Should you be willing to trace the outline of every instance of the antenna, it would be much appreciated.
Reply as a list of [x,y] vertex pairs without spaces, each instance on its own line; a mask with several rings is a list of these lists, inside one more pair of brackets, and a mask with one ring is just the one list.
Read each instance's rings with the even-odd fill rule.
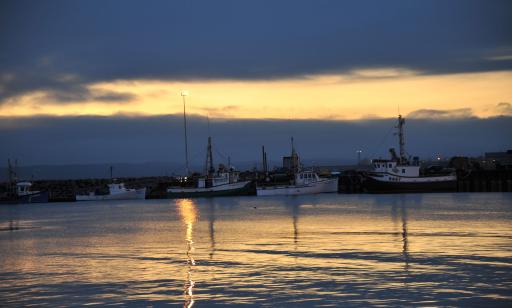
[[210,125],[209,112],[207,114],[207,123],[208,135],[211,136],[210,127]]
[[401,115],[399,115],[398,118],[398,127],[397,125],[398,130],[399,142],[399,147],[400,163],[402,164],[406,162],[407,160],[407,158],[405,156],[405,139],[403,129],[404,123],[405,125],[405,120],[403,119]]

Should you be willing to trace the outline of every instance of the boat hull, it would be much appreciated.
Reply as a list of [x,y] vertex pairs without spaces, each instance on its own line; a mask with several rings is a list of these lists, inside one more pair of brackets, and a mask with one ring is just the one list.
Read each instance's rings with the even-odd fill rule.
[[204,197],[227,196],[249,195],[254,194],[254,189],[251,181],[244,181],[240,182],[227,184],[206,188],[199,188],[177,187],[172,187],[167,190],[167,198],[185,198]]
[[338,192],[338,178],[331,179],[327,179],[309,184],[299,185],[268,186],[257,187],[257,196],[265,196],[288,195],[297,195],[312,194],[325,193]]
[[18,196],[17,196],[11,199],[2,200],[1,199],[0,204],[19,204],[40,203],[45,203],[49,202],[49,195],[48,191],[40,191],[32,193],[24,195]]
[[408,193],[447,192],[452,192],[457,190],[457,184],[456,177],[442,177],[440,180],[433,177],[430,180],[427,178],[422,181],[382,181],[369,176],[366,176],[364,180],[363,186],[365,190],[370,193]]
[[76,201],[91,201],[114,200],[126,200],[145,199],[146,191],[146,187],[141,189],[132,190],[119,193],[104,195],[76,195]]

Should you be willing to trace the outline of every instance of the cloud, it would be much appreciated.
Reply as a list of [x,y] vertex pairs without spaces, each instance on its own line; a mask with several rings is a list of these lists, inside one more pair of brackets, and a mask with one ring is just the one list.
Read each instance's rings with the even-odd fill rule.
[[495,109],[499,115],[511,116],[512,114],[512,104],[511,104],[507,102],[501,102],[497,104]]
[[407,115],[408,118],[415,119],[434,119],[441,120],[454,119],[469,118],[474,116],[471,108],[462,108],[458,109],[447,110],[425,109],[420,109],[412,112]]
[[376,79],[397,78],[408,77],[422,74],[422,72],[408,69],[404,68],[376,68],[374,69],[362,69],[354,70],[350,72],[351,78],[362,79]]
[[[512,60],[498,52],[512,49],[512,3],[508,1],[434,1],[413,2],[391,1],[310,1],[300,0],[272,2],[262,1],[153,1],[149,4],[138,1],[83,1],[78,4],[71,1],[42,1],[6,0],[0,6],[0,75],[8,78],[0,78],[0,101],[29,92],[44,90],[62,91],[66,86],[71,88],[115,80],[171,80],[226,79],[261,80],[291,78],[323,74],[348,74],[356,70],[368,78],[368,72],[384,68],[393,68],[425,74],[437,74],[508,70],[512,70]],[[391,78],[397,74],[383,71],[377,76]],[[497,56],[499,61],[488,60],[489,55]]]
[[111,91],[99,90],[91,90],[85,87],[74,87],[69,90],[52,90],[45,93],[44,96],[45,100],[52,102],[61,103],[71,103],[87,101],[94,101],[106,103],[110,102],[114,102],[118,103],[123,102],[129,102],[135,99],[137,97],[132,93]]
[[228,117],[234,112],[240,109],[240,107],[239,106],[231,105],[226,105],[228,106],[218,107],[219,108],[213,107],[197,108],[198,110],[206,112],[210,117],[214,117],[219,118]]
[[[7,158],[17,158],[23,165],[42,164],[141,162],[183,162],[183,119],[180,115],[148,116],[123,115],[113,116],[80,116],[0,117],[0,160],[5,162]],[[334,163],[353,163],[357,160],[356,150],[363,149],[363,157],[371,158],[388,157],[388,148],[398,146],[397,137],[393,135],[396,119],[367,119],[358,121],[282,120],[238,120],[226,119],[212,121],[209,126],[206,117],[191,116],[187,118],[190,162],[196,166],[203,166],[208,133],[213,137],[215,162],[219,162],[230,155],[233,162],[245,161],[252,166],[260,161],[261,146],[265,145],[270,160],[279,165],[282,156],[288,155],[290,150],[289,141],[292,135],[295,139],[296,147],[303,160]],[[442,121],[427,119],[407,118],[405,129],[406,135],[406,150],[412,155],[428,158],[440,154],[444,157],[455,155],[479,155],[487,151],[503,151],[511,148],[512,117],[474,118],[447,119]]]

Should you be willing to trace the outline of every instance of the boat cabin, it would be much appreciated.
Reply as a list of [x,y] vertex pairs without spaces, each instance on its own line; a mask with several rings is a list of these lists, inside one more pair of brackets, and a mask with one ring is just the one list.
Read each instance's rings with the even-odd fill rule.
[[402,177],[418,177],[420,168],[419,165],[400,165],[397,161],[391,160],[382,160],[372,160],[372,164],[373,172],[375,173],[388,174],[397,176]]
[[203,177],[199,179],[198,180],[198,188],[214,187],[217,186],[229,184],[238,182],[239,177],[239,173],[237,172],[229,171],[231,172],[219,172],[215,174],[211,177]]
[[319,177],[318,176],[315,172],[311,171],[300,171],[302,172],[298,172],[295,176],[295,183],[300,185],[301,184],[307,184],[320,181]]
[[19,182],[15,185],[17,186],[17,190],[16,191],[18,196],[28,195],[29,194],[34,193],[30,191],[30,186],[31,188],[32,184],[31,182]]
[[122,193],[127,191],[126,187],[125,187],[124,183],[111,183],[113,184],[108,184],[108,186],[110,194]]

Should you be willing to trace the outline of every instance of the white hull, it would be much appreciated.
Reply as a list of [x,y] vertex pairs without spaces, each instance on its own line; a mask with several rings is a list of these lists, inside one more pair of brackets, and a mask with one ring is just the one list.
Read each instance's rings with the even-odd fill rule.
[[182,193],[186,194],[193,193],[208,193],[225,191],[241,189],[251,182],[249,181],[242,181],[240,182],[232,183],[215,186],[206,188],[181,187],[172,187],[167,189],[168,194],[169,193]]
[[146,187],[141,189],[131,190],[112,194],[102,195],[76,195],[76,201],[91,201],[112,200],[126,200],[141,199],[145,199],[146,191]]
[[288,195],[293,195],[314,194],[321,193],[338,192],[338,178],[334,178],[332,179],[327,179],[307,184],[297,185],[272,186],[264,187],[257,187],[257,196],[265,196]]
[[414,177],[404,177],[386,173],[375,173],[373,174],[369,174],[368,176],[375,180],[380,182],[395,183],[428,183],[443,182],[456,181],[456,175],[434,176],[428,176],[420,177],[422,176]]

